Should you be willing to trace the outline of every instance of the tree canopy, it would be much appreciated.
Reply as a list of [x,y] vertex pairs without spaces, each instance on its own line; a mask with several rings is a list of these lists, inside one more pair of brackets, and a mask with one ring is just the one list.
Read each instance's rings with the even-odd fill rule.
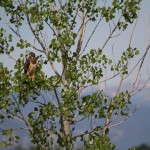
[[[146,47],[144,54],[140,59],[133,59],[141,52],[136,47],[132,47],[132,36],[135,29],[142,0],[113,0],[109,1],[105,0],[63,0],[4,0],[0,0],[0,19],[2,23],[6,23],[0,29],[0,55],[6,55],[15,62],[14,68],[10,69],[4,63],[0,62],[0,122],[2,126],[8,119],[22,122],[22,127],[18,129],[13,127],[5,128],[4,126],[0,127],[1,134],[5,137],[0,143],[1,147],[11,146],[18,142],[19,138],[16,131],[21,130],[27,130],[32,143],[36,149],[44,150],[49,149],[55,149],[55,145],[62,149],[70,150],[73,149],[77,142],[81,141],[85,149],[108,149],[114,149],[115,145],[111,143],[108,135],[110,128],[117,125],[128,119],[132,113],[129,113],[129,107],[133,96],[147,85],[149,78],[140,88],[138,85],[141,71],[145,58],[149,51],[150,45]],[[129,39],[128,44],[118,60],[114,60],[113,45],[110,49],[110,54],[112,48],[112,58],[105,54],[107,44],[115,37],[119,37],[120,33],[125,32],[131,24],[135,24]],[[39,57],[39,63],[33,80],[26,74],[24,74],[24,63],[29,54],[29,51],[34,51]],[[95,39],[95,43],[100,43],[98,48],[89,48],[90,42],[94,35],[101,28],[108,29],[103,43],[98,40],[100,39]],[[119,79],[116,92],[113,96],[105,92],[107,86],[106,82],[112,82],[115,77]],[[135,77],[129,89],[121,89],[123,83],[135,70]],[[93,88],[93,91],[88,92],[90,86],[99,86],[102,84],[106,85],[104,88]],[[120,116],[124,119],[120,122],[112,123]],[[131,69],[130,65],[133,60],[137,60],[135,64]],[[22,54],[16,59],[12,55]],[[46,72],[41,68],[46,65]],[[100,25],[108,25],[108,28]],[[105,74],[109,71],[109,75]]]

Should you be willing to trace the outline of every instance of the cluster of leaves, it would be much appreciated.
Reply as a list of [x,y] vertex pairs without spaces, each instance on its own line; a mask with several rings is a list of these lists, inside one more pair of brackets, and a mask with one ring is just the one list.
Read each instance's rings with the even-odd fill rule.
[[111,65],[111,71],[116,71],[120,73],[120,75],[128,75],[129,72],[128,71],[129,68],[128,67],[129,62],[132,58],[136,57],[139,53],[139,50],[135,48],[128,47],[127,50],[122,53],[120,61],[119,59],[118,61],[115,65]]
[[12,88],[10,80],[11,76],[11,71],[7,71],[9,70],[5,67],[4,67],[2,63],[0,63],[0,100],[1,98],[0,105],[0,109],[6,109],[8,105],[9,106],[11,104],[11,100],[9,96],[9,95],[11,91],[11,86]]
[[0,4],[1,7],[4,8],[5,11],[7,16],[11,15],[10,16],[10,20],[9,18],[11,24],[14,24],[16,28],[17,27],[18,27],[22,25],[22,21],[24,20],[24,13],[22,11],[21,4],[17,5],[14,5],[13,1],[9,0],[8,1],[4,1],[2,0]]
[[82,103],[78,105],[79,113],[81,116],[85,117],[90,115],[94,115],[95,119],[99,119],[106,118],[107,116],[111,118],[111,117],[113,114],[118,116],[119,115],[124,116],[128,116],[128,109],[129,111],[128,105],[131,104],[130,99],[130,95],[128,91],[124,92],[120,92],[116,97],[112,98],[112,99],[108,97],[103,95],[102,92],[103,91],[97,91],[91,95],[89,95],[82,97]]
[[55,124],[57,112],[54,106],[49,102],[48,104],[45,104],[40,107],[41,108],[36,107],[34,108],[34,112],[29,113],[28,116],[28,121],[32,128],[32,133],[30,133],[30,137],[32,142],[38,150],[39,149],[46,149],[44,148],[49,147],[53,144],[53,140],[52,133],[53,135],[57,133],[55,130],[56,128],[56,124]]
[[0,147],[4,147],[2,148],[12,146],[15,144],[13,143],[18,143],[19,138],[20,137],[13,134],[13,129],[11,128],[7,128],[7,129],[0,131],[2,132],[2,136],[5,137],[5,140],[1,141],[0,143]]
[[[10,119],[11,118],[11,114],[8,113],[11,113],[11,110],[7,109],[12,105],[12,101],[10,97],[10,92],[11,94],[12,88],[11,90],[12,86],[10,81],[11,75],[11,71],[7,71],[9,70],[5,67],[4,67],[2,63],[0,63],[0,111],[6,112],[3,114],[4,113],[0,113],[0,126],[6,119]],[[0,129],[1,133],[1,135],[5,137],[3,141],[0,142],[0,147],[3,147],[12,146],[13,144],[18,142],[19,137],[13,134],[13,130],[12,128],[9,128],[5,129]],[[7,112],[9,115],[4,116]]]
[[116,16],[116,12],[120,12],[121,16],[123,16],[123,19],[125,20],[119,20],[118,24],[118,28],[124,30],[126,30],[128,26],[129,23],[133,23],[133,22],[138,16],[138,10],[140,10],[140,8],[139,4],[140,4],[142,0],[125,1],[123,0],[113,0],[112,5],[113,6],[107,6],[103,7],[101,12],[103,17],[106,19],[106,22],[112,21]]
[[124,116],[128,116],[128,113],[129,109],[128,105],[131,104],[130,97],[131,99],[131,96],[129,92],[127,90],[126,92],[122,92],[118,93],[118,94],[115,98],[111,99],[110,104],[108,110],[108,116],[111,116],[113,111],[114,113],[114,114],[118,116],[119,115]]
[[7,31],[3,28],[1,28],[0,31],[0,54],[5,54],[3,53],[9,54],[14,51],[14,47],[13,46],[9,46],[9,43],[13,42],[12,41],[12,34],[9,34],[7,37],[6,32]]
[[98,133],[97,135],[91,134],[90,133],[87,141],[85,141],[84,148],[86,150],[86,149],[90,150],[94,150],[92,149],[97,150],[105,150],[105,149],[109,150],[113,150],[115,149],[115,145],[111,143],[109,138],[104,134],[103,134],[99,137]]
[[73,56],[68,57],[67,68],[68,66],[67,72],[66,70],[66,75],[68,80],[71,84],[71,86],[79,87],[83,86],[92,85],[97,85],[102,77],[103,77],[103,73],[105,68],[106,68],[107,64],[111,64],[112,62],[112,60],[108,59],[106,56],[102,54],[102,50],[100,49],[96,50],[91,48],[90,53],[83,55],[78,61],[77,56],[78,58],[77,53],[74,52],[72,55]]

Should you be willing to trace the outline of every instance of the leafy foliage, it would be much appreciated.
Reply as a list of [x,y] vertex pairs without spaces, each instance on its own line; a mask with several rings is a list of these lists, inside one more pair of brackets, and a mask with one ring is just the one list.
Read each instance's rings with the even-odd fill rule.
[[89,140],[85,142],[85,148],[83,149],[93,150],[91,149],[100,150],[104,150],[108,149],[111,150],[115,149],[115,145],[111,144],[109,138],[105,136],[107,135],[101,135],[100,137],[96,136],[90,135],[88,139],[89,139]]
[[[125,50],[116,64],[104,54],[103,51],[105,46],[115,31],[126,30],[129,24],[133,23],[137,16],[141,0],[113,0],[107,4],[103,1],[98,2],[97,0],[89,1],[91,0],[83,1],[79,0],[65,1],[55,1],[51,0],[47,1],[40,0],[24,1],[1,0],[0,7],[5,14],[0,19],[4,20],[6,16],[8,28],[0,28],[0,54],[7,54],[9,57],[16,49],[25,50],[32,49],[41,53],[44,57],[40,57],[38,68],[33,81],[27,74],[24,74],[24,60],[18,59],[15,63],[14,68],[10,71],[0,62],[0,120],[3,124],[7,118],[22,121],[29,133],[30,138],[36,149],[44,150],[49,148],[54,149],[54,144],[57,144],[60,148],[73,149],[76,142],[81,138],[84,144],[85,149],[114,149],[115,147],[110,141],[107,135],[109,131],[110,120],[112,117],[123,116],[127,117],[128,113],[131,95],[130,91],[119,91],[116,96],[112,97],[105,95],[101,89],[85,95],[80,95],[82,91],[88,87],[100,84],[105,74],[105,70],[109,68],[111,73],[115,72],[115,75],[120,74],[121,77],[128,76],[129,72],[128,63],[134,57],[139,54],[138,50],[130,46]],[[100,48],[86,51],[87,42],[86,46],[82,50],[82,42],[84,27],[87,23],[97,23],[100,19],[110,23],[115,22],[115,25],[104,45]],[[93,116],[97,125],[90,130],[88,129],[77,135],[75,132],[79,123]],[[0,143],[1,147],[13,145],[13,141],[18,142],[19,137],[12,132],[16,129],[1,129],[2,135],[11,137],[7,140]],[[50,65],[53,71],[54,75],[48,76],[42,71],[42,65]],[[26,25],[34,39],[31,40],[22,35]],[[23,114],[23,110],[32,105],[33,109],[27,111],[27,115]],[[81,17],[82,14],[82,23],[79,25],[78,21]],[[54,65],[62,66],[61,70]],[[104,124],[101,124],[102,119],[106,121]],[[51,71],[48,66],[46,70]]]

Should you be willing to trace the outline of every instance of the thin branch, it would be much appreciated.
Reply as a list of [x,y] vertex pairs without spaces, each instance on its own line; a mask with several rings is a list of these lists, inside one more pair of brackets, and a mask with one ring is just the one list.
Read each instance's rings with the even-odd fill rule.
[[79,135],[74,136],[73,139],[74,139],[85,136],[85,135],[98,131],[102,130],[103,127],[102,126],[99,126],[95,127],[92,131],[88,132],[88,131],[83,133]]
[[[146,51],[143,57],[141,64],[140,64],[138,72],[136,77],[130,89],[129,93],[133,92],[133,89],[136,83],[140,73],[140,71],[142,67],[146,56],[150,47],[150,45],[148,45],[148,48],[147,46]],[[121,79],[120,82],[118,86],[118,88],[116,92],[115,97],[119,94],[118,93],[120,90],[122,83],[125,78],[122,76],[121,75]],[[108,127],[110,123],[111,117],[107,117],[106,119],[106,123],[105,128],[109,128]],[[129,45],[130,46],[132,39],[133,34],[137,23],[137,21],[134,27],[133,31],[130,38]],[[113,110],[110,110],[110,112],[111,114]],[[128,60],[127,62],[126,66],[128,64]]]
[[143,60],[145,53],[144,54],[138,61],[134,66],[132,69],[124,79],[130,76],[135,69],[139,64],[141,61],[142,60]]
[[[7,129],[7,131],[12,130],[13,131],[24,130],[28,130],[28,128],[10,128],[12,129]],[[5,129],[0,128],[0,132],[6,131],[5,130]]]
[[9,118],[11,113],[12,117],[11,115],[11,118],[14,120],[18,120],[23,123],[25,123],[20,116],[14,115],[14,113],[9,109],[10,110],[6,109],[6,111],[9,111],[10,114],[9,115],[8,115],[9,114],[1,110],[2,114],[6,117],[8,117],[9,116]]
[[46,100],[42,93],[40,91],[40,94],[42,97],[44,101],[44,105],[46,102]]
[[9,53],[6,53],[10,59],[14,60],[16,63],[17,60],[12,57]]
[[58,0],[59,3],[62,8],[62,0]]
[[92,37],[100,23],[102,19],[102,16],[101,16],[98,22],[92,32],[85,45],[80,55],[81,56],[85,50],[89,43]]
[[57,101],[57,102],[60,107],[60,101],[55,87],[54,86],[54,91]]
[[141,91],[145,88],[146,88],[149,81],[150,81],[150,76],[147,80],[140,89],[139,89],[134,93],[131,95],[133,96],[140,92]]
[[133,35],[134,33],[138,22],[139,16],[140,11],[139,10],[137,16],[138,16],[135,23],[132,31],[131,34],[129,42],[129,47],[131,47],[131,43],[133,38]]
[[[56,10],[55,9],[54,2],[52,2],[51,4],[50,2],[52,12]],[[56,27],[57,35],[60,35],[61,33],[58,27],[57,29]]]
[[[138,105],[139,106],[135,108],[133,112],[132,112],[123,120],[115,124],[109,126],[108,128],[111,128],[121,124],[125,122],[138,110],[142,105],[145,101],[145,99]],[[148,95],[147,97],[149,97]]]
[[90,117],[88,116],[90,115],[86,116],[78,120],[75,120],[74,123],[77,123],[82,121],[88,117]]
[[141,62],[136,76],[134,81],[129,91],[131,94],[133,91],[133,90],[138,78],[142,67],[145,59],[150,48],[150,44],[149,44],[146,49],[145,53],[144,54]]
[[78,12],[78,8],[77,8],[74,18],[70,27],[70,28],[72,31],[73,27],[75,21],[77,17]]
[[124,79],[122,76],[118,86],[116,93],[114,97],[116,97],[117,96],[119,92]]
[[121,35],[121,33],[118,34],[113,36],[111,36],[111,38],[115,38]]
[[[117,96],[120,90],[124,79],[124,75],[121,75],[121,78],[119,83],[118,86],[116,93],[114,97],[118,97]],[[111,117],[107,116],[106,115],[106,120],[105,129],[107,129],[110,123],[111,119]],[[111,115],[113,111],[113,110],[112,108],[109,112]],[[127,62],[128,64],[128,61]],[[126,65],[127,65],[127,64],[126,63]]]
[[[55,74],[60,77],[60,75],[57,70],[53,63],[48,59],[49,62]],[[47,57],[49,56],[47,55],[46,55]]]
[[[103,83],[112,79],[119,75],[119,73],[116,74],[108,78],[103,80],[98,83],[99,84]],[[78,88],[77,91],[78,92],[83,90],[93,85],[94,84],[89,84],[91,85],[87,85],[83,86],[83,85]]]
[[109,22],[109,28],[111,34],[112,28],[111,30],[111,26]]
[[106,45],[110,39],[111,39],[113,34],[116,30],[118,26],[118,24],[120,21],[122,17],[122,15],[121,15],[117,22],[115,26],[106,40],[101,49],[103,50]]
[[32,26],[30,21],[29,16],[30,15],[26,14],[26,19],[27,17],[28,24],[33,34],[37,40],[39,44],[40,44],[43,49],[44,52],[46,52],[46,49],[41,40],[36,34]]
[[85,2],[86,1],[82,0],[82,16],[81,21],[82,21],[81,25],[81,29],[79,37],[76,51],[78,56],[79,56],[81,49],[83,41],[85,29],[85,15],[84,8]]
[[57,36],[56,32],[55,31],[51,26],[45,19],[44,21],[49,27],[53,32],[53,34]]
[[[9,23],[2,14],[0,14],[3,18],[5,21],[5,22],[11,31],[22,40],[24,41],[22,42],[27,42],[27,40],[24,40],[21,35],[17,32],[19,30],[15,31],[10,25],[10,21]],[[43,50],[41,50],[37,48],[33,45],[30,43],[30,46],[34,49],[40,52],[44,53]],[[16,60],[9,55],[10,58],[16,61]]]
[[106,96],[107,94],[107,66],[105,69],[105,76],[104,74],[105,78],[104,87],[104,92]]
[[56,107],[57,109],[58,107],[58,106],[54,100],[54,99],[47,91],[47,94],[50,98]]
[[23,114],[17,101],[15,97],[13,96],[15,95],[12,95],[17,106],[19,112],[22,118],[22,119],[27,127],[29,132],[32,133],[32,129],[30,125],[29,127],[29,125],[25,118]]

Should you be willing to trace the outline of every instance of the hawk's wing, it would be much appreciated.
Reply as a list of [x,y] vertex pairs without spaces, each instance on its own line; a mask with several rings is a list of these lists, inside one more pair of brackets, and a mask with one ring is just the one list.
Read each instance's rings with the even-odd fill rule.
[[29,68],[30,63],[30,59],[28,59],[30,58],[26,59],[26,61],[24,65],[24,73],[27,73]]

